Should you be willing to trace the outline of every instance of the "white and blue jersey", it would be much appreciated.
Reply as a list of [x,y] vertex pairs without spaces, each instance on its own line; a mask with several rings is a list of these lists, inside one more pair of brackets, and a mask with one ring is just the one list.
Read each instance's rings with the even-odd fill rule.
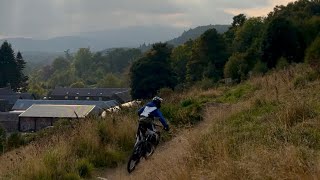
[[145,105],[145,106],[140,109],[139,108],[138,114],[139,116],[151,118],[158,117],[160,121],[164,127],[168,127],[168,125],[160,110],[159,110],[153,102],[150,102]]

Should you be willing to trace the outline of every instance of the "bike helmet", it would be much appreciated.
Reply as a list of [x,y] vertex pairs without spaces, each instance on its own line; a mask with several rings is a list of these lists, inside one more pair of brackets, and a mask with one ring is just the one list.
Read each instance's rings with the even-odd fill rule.
[[163,99],[157,96],[155,96],[152,100],[155,104],[157,108],[160,108],[161,107],[161,103],[163,100]]

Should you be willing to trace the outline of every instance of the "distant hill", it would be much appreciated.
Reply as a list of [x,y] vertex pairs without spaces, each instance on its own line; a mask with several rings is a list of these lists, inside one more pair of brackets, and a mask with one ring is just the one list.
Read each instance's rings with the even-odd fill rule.
[[229,25],[208,25],[206,26],[200,26],[193,29],[189,29],[188,31],[184,31],[181,36],[178,37],[171,40],[167,41],[168,43],[173,45],[176,46],[183,44],[189,40],[190,39],[194,40],[195,39],[197,38],[206,31],[210,29],[215,28],[219,33],[223,33],[227,31],[229,27]]
[[14,38],[0,39],[0,44],[5,40],[11,43],[15,51],[28,52],[26,51],[39,52],[62,52],[68,49],[72,52],[74,52],[80,48],[84,48],[89,47],[94,51],[99,51],[110,48],[123,47],[137,47],[141,44],[146,43],[153,43],[173,38],[178,36],[183,30],[182,28],[166,27],[160,27],[155,26],[151,27],[138,26],[136,27],[130,27],[126,28],[109,30],[92,32],[80,33],[75,36],[66,36],[53,38],[45,40],[39,40],[28,38]]
[[[204,26],[199,26],[195,28],[191,29],[187,30],[189,31],[185,31],[178,37],[165,42],[174,46],[178,46],[185,43],[186,42],[191,39],[193,40],[199,37],[206,31],[210,29],[215,28],[219,33],[223,33],[227,31],[230,26],[228,25],[208,25]],[[144,44],[139,46],[142,51],[145,51],[151,48],[151,46],[149,43],[148,45]]]

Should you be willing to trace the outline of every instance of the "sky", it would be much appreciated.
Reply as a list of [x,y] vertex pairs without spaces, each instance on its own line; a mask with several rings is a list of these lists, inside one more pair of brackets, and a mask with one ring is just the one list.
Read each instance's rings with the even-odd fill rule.
[[264,16],[273,9],[274,5],[285,5],[293,0],[189,0],[0,0],[1,4],[0,9],[0,38],[17,37],[29,37],[37,39],[43,39],[61,36],[76,35],[81,32],[89,32],[113,29],[118,29],[136,26],[162,26],[189,29],[200,25],[217,24],[231,24],[233,16],[238,14],[243,13],[249,16]]

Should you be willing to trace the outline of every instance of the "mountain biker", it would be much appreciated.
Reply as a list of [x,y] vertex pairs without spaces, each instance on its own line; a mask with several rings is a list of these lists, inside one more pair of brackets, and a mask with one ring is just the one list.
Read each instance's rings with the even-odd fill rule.
[[[160,110],[159,110],[161,106],[161,101],[162,103],[163,99],[157,96],[153,98],[151,102],[148,103],[144,106],[138,110],[139,120],[139,125],[137,135],[137,141],[136,143],[140,141],[143,137],[148,129],[154,132],[155,130],[153,123],[154,118],[159,118],[159,120],[163,126],[164,127],[163,129],[167,131],[169,131],[169,126],[167,123]],[[141,130],[142,132],[138,131]]]

